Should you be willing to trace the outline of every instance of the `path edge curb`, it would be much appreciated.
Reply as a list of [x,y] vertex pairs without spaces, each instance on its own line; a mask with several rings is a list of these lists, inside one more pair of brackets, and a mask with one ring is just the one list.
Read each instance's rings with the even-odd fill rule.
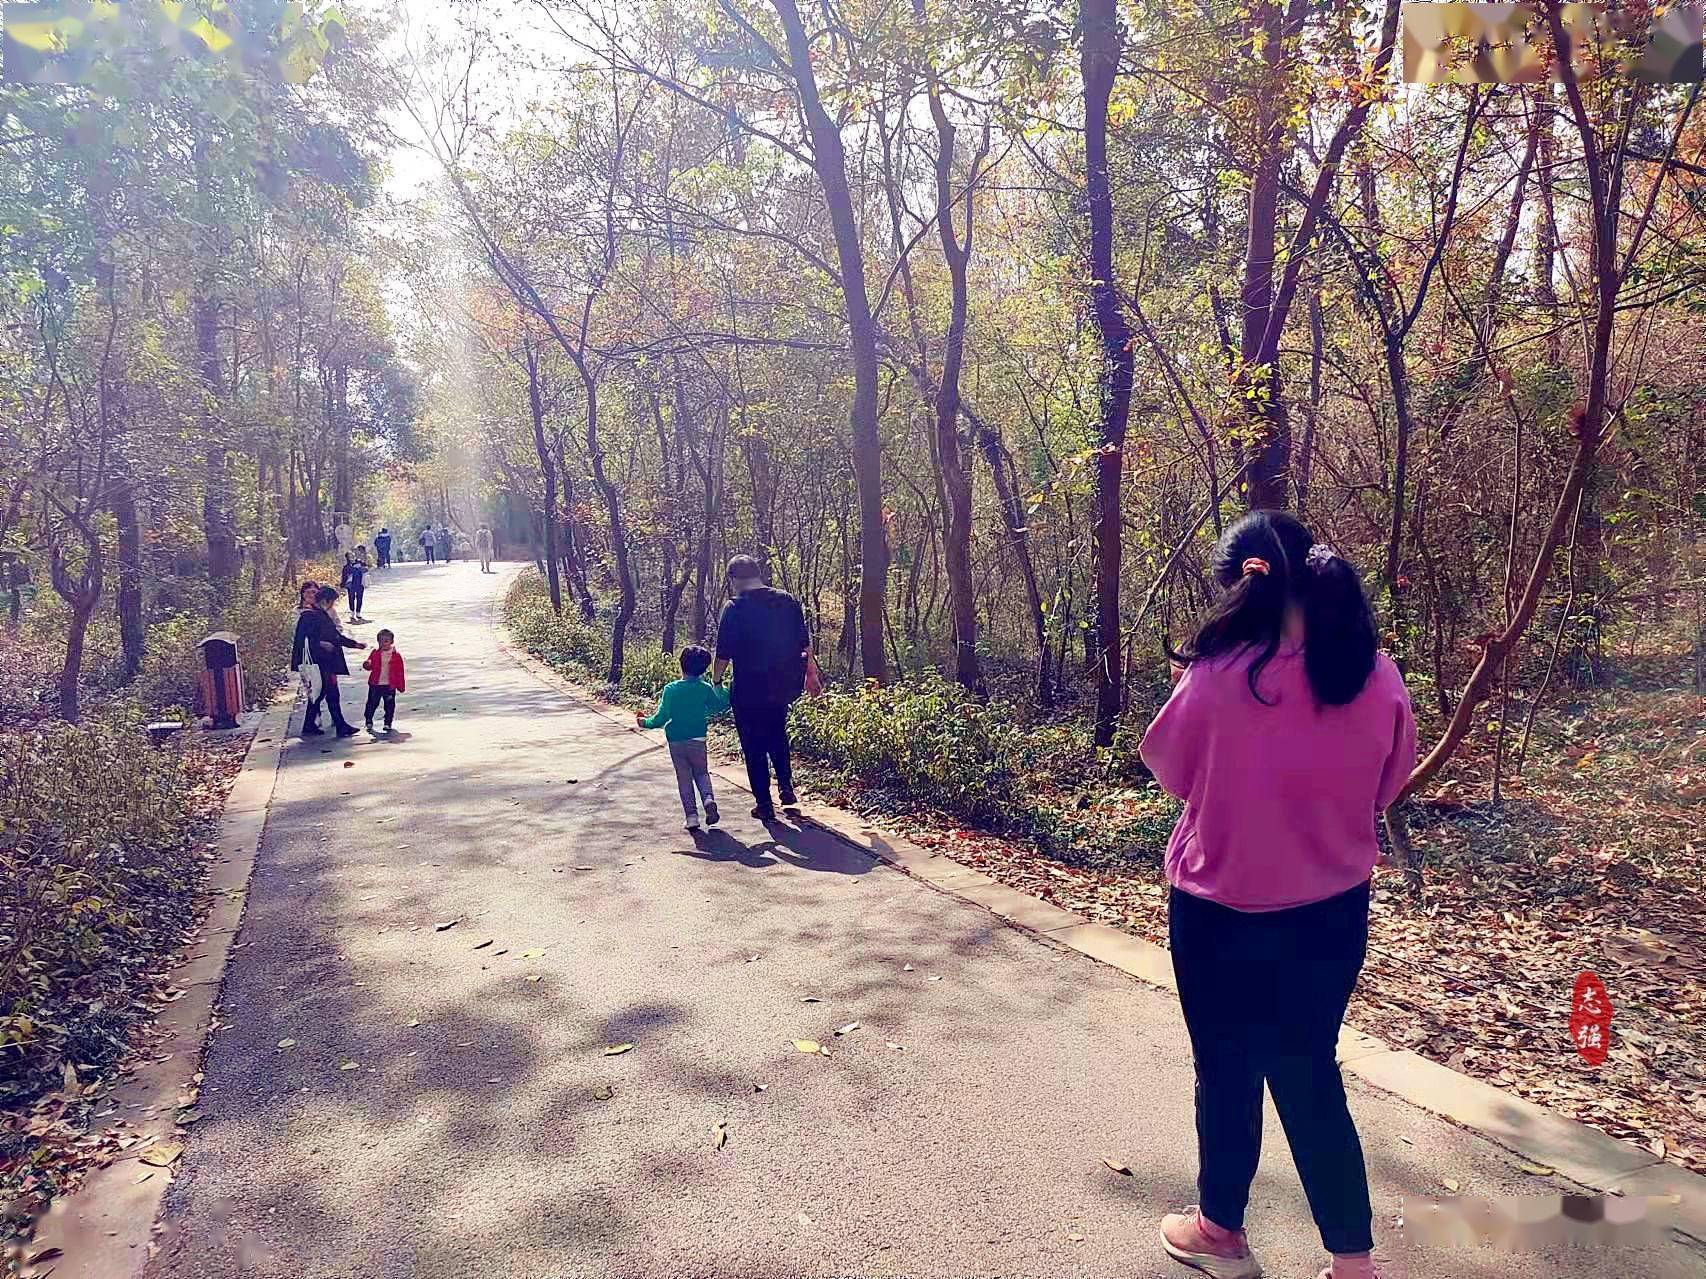
[[[139,1136],[188,1142],[177,1134],[178,1098],[195,1089],[229,959],[246,910],[249,888],[284,752],[289,721],[298,700],[294,683],[264,707],[218,821],[217,852],[205,887],[211,903],[189,957],[173,966],[170,981],[187,992],[162,1010],[154,1024],[167,1033],[158,1050],[165,1060],[148,1061],[109,1094],[108,1104],[138,1107],[143,1117],[133,1129]],[[171,1168],[148,1168],[127,1155],[90,1174],[76,1192],[55,1201],[41,1221],[28,1250],[32,1255],[55,1246],[63,1251],[48,1265],[57,1279],[138,1279],[151,1261],[150,1247],[167,1189],[175,1179]]]
[[[1659,1218],[1698,1247],[1706,1247],[1706,1178],[1664,1161],[1647,1150],[1551,1112],[1520,1097],[1346,1025],[1342,1027],[1336,1052],[1342,1068],[1364,1083],[1476,1134],[1527,1163],[1553,1169],[1559,1176],[1603,1193],[1676,1199]],[[813,804],[804,811],[804,819],[872,857],[944,893],[983,908],[1007,924],[1055,946],[1071,950],[1176,996],[1177,990],[1169,951],[1146,939],[1088,919],[1006,885],[951,858],[876,829],[852,813]],[[511,573],[494,598],[490,618],[498,649],[536,676],[604,718],[644,737],[629,715],[619,714],[589,691],[525,649],[511,637],[504,616],[504,600],[524,568]],[[742,775],[715,765],[711,771],[721,780],[750,793]],[[1551,1179],[1536,1177],[1537,1187]]]

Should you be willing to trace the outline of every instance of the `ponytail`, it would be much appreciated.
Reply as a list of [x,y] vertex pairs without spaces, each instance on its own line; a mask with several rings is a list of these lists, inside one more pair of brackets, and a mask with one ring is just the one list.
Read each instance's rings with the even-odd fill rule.
[[1317,701],[1325,705],[1343,705],[1353,701],[1362,690],[1374,668],[1376,649],[1374,619],[1359,574],[1326,543],[1317,543],[1309,550],[1299,592],[1304,618],[1306,639],[1304,653],[1306,673]]
[[1356,570],[1292,516],[1278,511],[1253,511],[1231,526],[1216,545],[1212,569],[1223,590],[1201,619],[1194,634],[1177,650],[1165,645],[1169,658],[1179,665],[1247,649],[1255,654],[1245,675],[1252,695],[1264,705],[1270,704],[1258,687],[1259,676],[1279,650],[1288,605],[1296,601],[1302,609],[1305,628],[1304,668],[1316,701],[1323,705],[1346,705],[1360,693],[1374,667],[1375,639],[1373,615]]

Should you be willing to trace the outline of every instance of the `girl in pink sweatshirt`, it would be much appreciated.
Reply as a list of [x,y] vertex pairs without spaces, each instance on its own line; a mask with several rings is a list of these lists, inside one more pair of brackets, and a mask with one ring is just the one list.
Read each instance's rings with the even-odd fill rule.
[[1373,617],[1356,570],[1289,514],[1258,510],[1231,526],[1215,549],[1214,572],[1222,592],[1173,660],[1183,672],[1173,695],[1146,732],[1140,753],[1159,783],[1185,805],[1167,850],[1171,950],[1195,1063],[1200,1206],[1163,1218],[1161,1237],[1169,1255],[1218,1279],[1253,1279],[1262,1272],[1244,1238],[1244,1213],[1260,1153],[1264,1082],[1272,1095],[1331,1265],[1321,1279],[1373,1279],[1372,1215],[1364,1162],[1334,1054],[1338,1031],[1363,962],[1367,941],[1371,874],[1378,852],[1376,817],[1400,792],[1416,760],[1415,728],[1407,692],[1396,666],[1376,649]]

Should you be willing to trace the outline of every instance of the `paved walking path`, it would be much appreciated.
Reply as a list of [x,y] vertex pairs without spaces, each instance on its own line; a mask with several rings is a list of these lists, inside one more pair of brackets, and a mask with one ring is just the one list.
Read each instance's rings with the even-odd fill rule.
[[[490,606],[504,578],[460,562],[372,573],[363,638],[390,625],[410,671],[394,741],[308,739],[287,749],[221,1006],[227,1023],[208,1048],[199,1121],[169,1197],[154,1279],[516,1276],[1184,1276],[1154,1245],[1157,1214],[1193,1196],[1192,1068],[1173,998],[1018,931],[815,830],[767,838],[743,793],[724,793],[725,832],[696,842],[680,829],[672,774],[662,745],[592,711],[498,652]],[[1359,1084],[1352,1090],[1376,1191],[1380,1243],[1414,1279],[1605,1275],[1661,1279],[1700,1274],[1701,1258],[1679,1247],[1519,1257],[1407,1247],[1395,1224],[1401,1194],[1435,1194],[1446,1177],[1472,1195],[1546,1192],[1507,1152]],[[1313,1279],[1321,1254],[1272,1112],[1249,1223],[1270,1275]],[[801,1054],[792,1039],[821,1040],[830,1056]]]

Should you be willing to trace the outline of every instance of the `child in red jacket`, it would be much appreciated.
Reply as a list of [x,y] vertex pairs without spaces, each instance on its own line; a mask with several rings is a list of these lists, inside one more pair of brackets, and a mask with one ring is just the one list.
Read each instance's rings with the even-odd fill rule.
[[381,629],[376,636],[377,647],[363,663],[363,668],[369,672],[368,682],[369,688],[364,717],[367,730],[372,733],[374,712],[383,704],[385,732],[391,732],[394,720],[396,694],[405,691],[405,670],[403,657],[394,645],[394,633],[388,629]]

